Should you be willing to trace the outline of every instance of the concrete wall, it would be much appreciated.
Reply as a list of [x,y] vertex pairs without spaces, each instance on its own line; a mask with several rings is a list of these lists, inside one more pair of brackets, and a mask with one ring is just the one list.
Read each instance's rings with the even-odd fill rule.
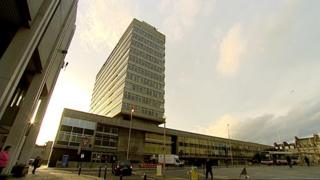
[[[64,59],[67,51],[60,50],[67,50],[74,32],[77,4],[77,0],[52,0],[42,1],[28,0],[27,4],[30,16],[29,27],[21,26],[18,30],[0,59],[0,123],[1,129],[4,129],[7,134],[3,138],[4,142],[3,146],[12,145],[11,156],[8,168],[4,170],[5,173],[9,172],[12,166],[17,163],[27,163],[30,157],[48,104],[55,84],[60,71],[64,63]],[[19,88],[23,88],[22,98],[17,111],[10,116],[12,120],[10,124],[1,124],[5,114],[10,114],[11,103],[15,94]],[[36,114],[34,123],[30,121],[34,113]]]
[[[129,155],[129,159],[139,161],[143,161],[144,147],[144,133],[140,131],[134,130],[131,131],[130,146]],[[128,145],[128,141],[129,129],[127,129],[121,128],[119,132],[118,148],[118,152],[120,152],[118,159],[126,159],[127,149]]]

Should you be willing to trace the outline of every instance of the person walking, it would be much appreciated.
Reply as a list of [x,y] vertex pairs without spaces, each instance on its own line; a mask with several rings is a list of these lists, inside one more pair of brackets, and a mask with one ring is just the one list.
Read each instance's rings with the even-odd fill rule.
[[3,169],[7,166],[9,159],[9,152],[11,148],[11,146],[6,146],[3,151],[0,152],[0,174],[1,174]]
[[292,168],[292,161],[290,156],[287,156],[287,162],[290,168]]
[[307,156],[304,157],[306,158],[304,158],[307,165],[308,166],[310,166],[310,164],[309,160]]
[[36,169],[41,166],[42,161],[40,157],[38,155],[33,162],[32,165],[34,168],[32,172],[32,174],[35,174]]
[[210,172],[211,178],[212,179],[213,179],[212,166],[212,164],[210,160],[208,158],[206,161],[206,179],[208,179],[208,175]]

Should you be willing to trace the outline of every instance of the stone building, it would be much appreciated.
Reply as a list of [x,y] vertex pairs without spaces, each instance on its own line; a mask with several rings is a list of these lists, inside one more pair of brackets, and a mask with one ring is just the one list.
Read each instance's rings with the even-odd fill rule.
[[51,150],[53,145],[53,141],[49,141],[44,145],[35,145],[35,147],[33,149],[32,154],[30,158],[31,159],[35,159],[38,155],[41,158],[42,162],[42,164],[47,164],[50,156]]
[[274,144],[275,149],[281,151],[285,151],[292,152],[299,155],[302,164],[305,160],[305,158],[308,158],[311,163],[315,164],[319,164],[320,162],[320,142],[319,135],[317,134],[313,134],[313,136],[300,138],[296,136],[294,142],[290,143],[284,142],[279,144],[275,143]]

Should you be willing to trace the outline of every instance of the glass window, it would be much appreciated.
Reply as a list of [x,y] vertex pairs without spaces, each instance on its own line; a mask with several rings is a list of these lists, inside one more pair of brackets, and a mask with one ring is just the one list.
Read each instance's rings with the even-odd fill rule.
[[83,128],[73,127],[73,128],[72,132],[75,133],[82,134],[83,132]]
[[72,146],[79,146],[80,143],[74,142],[70,142],[69,145]]
[[94,134],[94,130],[86,129],[84,130],[84,134],[89,135],[93,135]]
[[57,144],[62,145],[68,145],[68,142],[66,141],[57,141]]
[[71,132],[72,128],[71,126],[63,125],[62,125],[60,129],[60,131]]
[[100,146],[101,144],[101,139],[96,139],[95,141],[95,145],[96,145]]
[[102,124],[98,124],[97,127],[97,131],[102,132],[103,132],[103,125]]

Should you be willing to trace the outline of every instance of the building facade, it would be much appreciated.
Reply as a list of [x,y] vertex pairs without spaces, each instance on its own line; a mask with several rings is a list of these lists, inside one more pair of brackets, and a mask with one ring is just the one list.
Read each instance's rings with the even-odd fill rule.
[[[134,118],[132,121],[132,128],[130,145],[129,150],[129,159],[134,162],[148,162],[153,157],[163,153],[170,154],[176,154],[188,164],[200,163],[204,163],[206,158],[210,158],[216,165],[235,164],[244,164],[251,160],[256,153],[272,148],[271,146],[253,143],[198,134],[171,129],[165,129],[152,123],[147,123]],[[118,159],[125,159],[128,146],[129,122],[120,117],[116,118],[112,118],[84,112],[69,109],[65,109],[62,116],[59,128],[54,144],[49,162],[49,166],[61,166],[62,157],[68,156],[68,161],[70,161],[70,166],[75,166],[79,158],[79,154],[84,154],[84,158],[82,161],[94,163],[103,163],[111,161],[111,157],[115,156]]]
[[279,151],[287,151],[299,155],[300,159],[301,164],[305,161],[305,158],[308,158],[310,163],[315,164],[319,164],[320,162],[320,139],[318,134],[313,134],[313,136],[300,138],[296,136],[294,142],[290,143],[285,142],[281,143],[274,143],[274,148]]
[[135,110],[134,116],[158,124],[164,123],[164,89],[165,83],[164,79],[165,65],[165,36],[150,25],[144,22],[134,19],[126,30],[100,70],[97,75],[92,97],[91,106],[91,112],[97,114],[110,117],[130,115],[132,108]]
[[53,145],[53,141],[49,141],[44,145],[37,145],[37,143],[33,149],[32,154],[30,158],[31,159],[33,160],[34,159],[38,156],[41,158],[42,162],[42,164],[47,164],[50,156],[51,150]]
[[9,164],[4,173],[9,172],[12,166],[17,163],[27,163],[30,157],[38,135],[39,129],[59,73],[64,64],[64,59],[75,30],[75,25],[77,6],[77,0],[23,0],[19,1],[7,0],[0,1],[0,21],[1,25],[0,36],[0,134],[1,149],[8,145],[12,146],[10,153],[10,159]]

